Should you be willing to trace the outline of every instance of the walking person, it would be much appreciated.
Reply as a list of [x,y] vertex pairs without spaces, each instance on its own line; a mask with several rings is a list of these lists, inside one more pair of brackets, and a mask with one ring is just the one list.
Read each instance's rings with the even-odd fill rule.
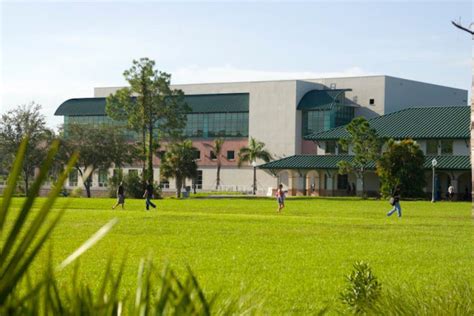
[[151,181],[148,181],[145,190],[143,197],[146,198],[146,210],[148,211],[150,206],[153,206],[151,207],[156,208],[156,206],[155,204],[151,202],[151,200],[153,197],[153,185]]
[[393,192],[392,196],[390,200],[391,204],[393,207],[387,214],[387,216],[390,216],[396,211],[398,214],[399,219],[402,215],[402,212],[400,204],[400,187],[398,186],[396,186]]
[[124,209],[125,198],[123,182],[121,181],[117,189],[117,203],[111,208],[114,209],[119,205],[121,204],[122,205],[122,209]]
[[277,212],[280,213],[283,208],[285,207],[284,203],[285,197],[285,193],[283,190],[283,186],[284,185],[280,184],[276,192],[276,195],[278,203],[278,208]]

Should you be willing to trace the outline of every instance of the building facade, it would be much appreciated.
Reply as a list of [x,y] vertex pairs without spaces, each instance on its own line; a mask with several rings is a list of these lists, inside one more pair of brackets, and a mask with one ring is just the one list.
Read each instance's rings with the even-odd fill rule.
[[[237,156],[239,149],[247,144],[250,136],[265,143],[266,147],[276,160],[297,155],[307,155],[323,153],[326,149],[305,136],[326,131],[348,123],[354,116],[362,116],[372,118],[414,106],[439,106],[449,104],[459,105],[467,104],[467,91],[458,89],[387,76],[368,76],[364,77],[336,78],[227,83],[217,83],[173,85],[173,88],[182,89],[192,110],[188,115],[188,120],[184,134],[191,139],[198,152],[196,159],[199,167],[199,177],[195,180],[200,190],[215,190],[216,172],[216,163],[209,146],[216,137],[225,137],[223,152],[220,190],[237,191],[252,191],[253,166],[247,165],[237,168]],[[70,99],[61,104],[55,114],[64,116],[65,125],[74,122],[92,122],[96,124],[122,124],[107,117],[105,111],[105,98],[121,87],[94,88],[94,98]],[[258,168],[257,173],[257,190],[259,194],[264,194],[280,180],[267,170]],[[103,187],[105,178],[112,175],[112,170],[103,170],[94,175],[93,187],[99,190]],[[155,169],[155,179],[159,179],[160,153],[156,153]],[[125,167],[125,172],[141,172],[141,165]],[[80,184],[80,180],[73,175],[71,185]],[[174,183],[163,183],[173,190]]]
[[[463,200],[470,199],[472,189],[471,178],[470,147],[470,106],[439,106],[431,107],[410,108],[369,119],[370,126],[375,129],[380,137],[397,140],[412,139],[419,145],[425,156],[424,164],[426,183],[425,191],[429,197],[433,191],[432,176],[433,178],[432,160],[436,158],[437,164],[435,170],[434,192],[436,200],[445,198],[448,187],[453,184],[456,199]],[[339,196],[362,194],[362,181],[353,174],[345,175],[339,174],[337,163],[342,160],[351,161],[354,157],[350,147],[348,152],[342,151],[337,141],[349,137],[344,125],[327,131],[313,133],[305,137],[308,141],[314,141],[318,149],[316,155],[295,155],[259,166],[276,176],[282,184],[288,188],[291,195]],[[365,190],[368,195],[375,196],[379,195],[380,182],[375,172],[375,162],[369,165],[368,171],[364,177]]]

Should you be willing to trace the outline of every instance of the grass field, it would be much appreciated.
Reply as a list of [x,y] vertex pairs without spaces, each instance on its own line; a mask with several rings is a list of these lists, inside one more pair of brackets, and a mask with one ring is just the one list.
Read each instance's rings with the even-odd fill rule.
[[[184,274],[187,264],[192,268],[207,293],[220,293],[220,297],[248,295],[249,302],[260,303],[264,313],[313,313],[327,304],[338,307],[338,294],[344,287],[344,276],[350,272],[354,262],[360,260],[368,261],[384,287],[402,286],[425,291],[434,291],[456,280],[473,282],[474,240],[470,203],[456,203],[402,202],[403,218],[384,216],[390,206],[386,201],[347,199],[319,199],[289,198],[283,214],[276,214],[276,201],[265,199],[196,199],[180,200],[172,199],[156,200],[158,209],[145,213],[143,200],[126,200],[126,210],[111,210],[114,199],[63,199],[56,202],[56,211],[70,201],[66,213],[53,235],[52,241],[54,260],[57,264],[111,218],[117,217],[119,222],[108,235],[80,259],[81,279],[92,284],[98,283],[108,257],[112,256],[117,267],[124,255],[128,257],[124,281],[125,288],[134,291],[139,260],[150,255],[157,265],[168,263],[180,273]],[[47,251],[35,262],[35,271],[41,275]],[[68,282],[73,268],[69,268],[59,275],[61,282]],[[19,198],[14,201],[15,208],[19,208],[23,200]]]

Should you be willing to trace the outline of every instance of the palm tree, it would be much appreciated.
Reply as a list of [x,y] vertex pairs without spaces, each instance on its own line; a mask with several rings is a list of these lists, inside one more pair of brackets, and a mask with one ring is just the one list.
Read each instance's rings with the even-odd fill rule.
[[176,184],[176,195],[179,199],[181,195],[181,189],[186,178],[195,178],[197,175],[197,165],[194,158],[194,148],[190,140],[186,140],[182,142],[171,144],[168,148],[160,167],[160,173],[162,178],[175,178]]
[[265,149],[265,144],[256,140],[255,138],[251,137],[249,143],[247,147],[242,147],[239,152],[238,157],[238,167],[241,167],[242,163],[247,162],[252,164],[254,173],[253,174],[253,195],[257,194],[256,193],[256,160],[259,159],[263,160],[265,162],[269,162],[272,158],[270,152]]
[[223,138],[218,138],[216,139],[215,139],[213,144],[209,144],[208,146],[210,147],[216,158],[217,166],[216,185],[216,190],[218,190],[220,183],[220,174],[221,166],[222,148],[225,141]]

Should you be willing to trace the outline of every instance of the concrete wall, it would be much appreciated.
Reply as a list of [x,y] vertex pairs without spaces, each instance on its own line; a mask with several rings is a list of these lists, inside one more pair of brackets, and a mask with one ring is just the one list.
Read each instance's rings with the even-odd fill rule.
[[386,90],[385,99],[385,113],[391,113],[402,109],[411,107],[432,106],[466,105],[468,95],[466,90],[459,89],[409,80],[387,76],[385,76],[385,86]]
[[[363,116],[367,118],[370,118],[384,114],[385,104],[385,76],[366,76],[362,77],[336,78],[329,78],[305,80],[305,81],[318,83],[323,85],[329,89],[334,83],[336,89],[353,89],[345,93],[346,97],[346,103],[358,106],[355,111],[355,116]],[[374,104],[370,105],[370,99],[374,99]]]

